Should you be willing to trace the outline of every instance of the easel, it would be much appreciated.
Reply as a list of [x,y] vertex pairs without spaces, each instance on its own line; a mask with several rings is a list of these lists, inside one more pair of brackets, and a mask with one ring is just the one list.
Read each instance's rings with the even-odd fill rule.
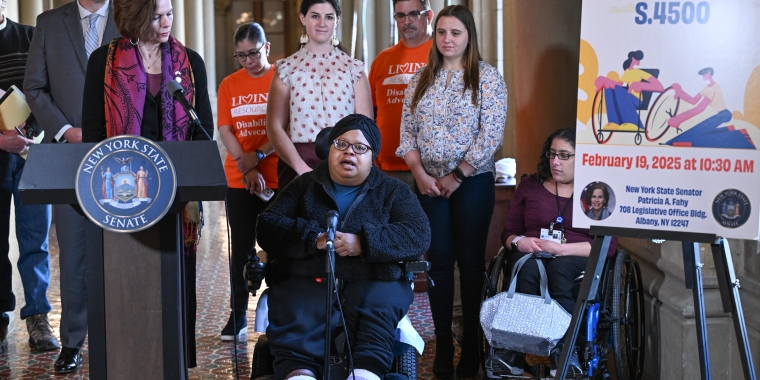
[[710,243],[715,266],[724,312],[732,313],[745,379],[756,379],[739,292],[740,284],[735,274],[728,241],[715,235],[683,232],[616,228],[617,227],[590,226],[591,235],[595,236],[585,273],[578,296],[569,329],[572,333],[566,337],[558,366],[558,379],[565,379],[567,372],[568,356],[575,344],[578,333],[582,323],[581,318],[589,302],[595,300],[612,236],[648,239],[662,239],[682,242],[686,288],[693,290],[701,376],[702,380],[711,379],[709,353],[702,278],[702,264],[698,243]]

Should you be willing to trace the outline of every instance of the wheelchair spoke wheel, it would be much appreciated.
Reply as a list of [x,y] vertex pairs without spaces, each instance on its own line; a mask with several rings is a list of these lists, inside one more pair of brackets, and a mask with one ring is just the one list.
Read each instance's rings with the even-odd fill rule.
[[616,374],[618,380],[639,380],[643,373],[645,333],[643,289],[639,264],[624,251],[617,253],[611,287],[611,328],[613,354]]
[[608,142],[612,135],[612,132],[608,131],[603,131],[603,129],[608,123],[607,115],[604,109],[604,90],[596,92],[592,107],[592,125],[595,136],[598,143],[601,144]]
[[653,142],[658,140],[668,131],[669,127],[667,123],[669,119],[677,114],[680,103],[680,99],[675,98],[676,91],[669,87],[659,95],[651,107],[645,125],[645,133],[648,141]]
[[[503,247],[492,260],[487,269],[487,277],[484,282],[481,302],[506,289],[508,285],[509,276],[506,272],[506,262],[507,252]],[[491,354],[491,347],[484,334],[481,326],[478,330],[478,338],[482,349],[481,360],[481,367],[485,374],[485,361]]]

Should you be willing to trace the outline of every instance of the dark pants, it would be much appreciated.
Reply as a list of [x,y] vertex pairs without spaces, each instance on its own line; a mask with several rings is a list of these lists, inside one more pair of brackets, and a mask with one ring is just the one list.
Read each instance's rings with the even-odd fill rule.
[[5,312],[12,312],[15,308],[15,298],[12,288],[12,264],[8,257],[9,253],[9,238],[11,203],[12,197],[15,208],[16,236],[19,248],[19,256],[17,264],[24,292],[25,303],[20,312],[21,319],[33,315],[51,312],[51,307],[46,294],[50,280],[48,241],[48,233],[51,222],[51,205],[23,205],[19,197],[18,186],[24,168],[25,160],[18,155],[0,151],[0,236],[4,236],[0,241],[0,326],[7,326],[9,320]]
[[231,232],[232,258],[231,271],[232,295],[231,308],[235,315],[245,315],[248,305],[249,296],[247,282],[243,276],[244,271],[252,250],[255,246],[255,234],[257,218],[269,204],[254,194],[250,194],[249,190],[238,188],[228,188],[226,197],[228,218]]
[[448,199],[417,194],[422,207],[429,219],[431,228],[431,243],[426,259],[432,263],[428,276],[429,286],[428,290],[437,341],[446,344],[451,344],[454,289],[454,268],[455,262],[459,271],[463,316],[463,327],[462,356],[471,368],[463,369],[457,372],[477,371],[479,350],[477,339],[479,324],[479,311],[485,271],[485,253],[490,223],[494,205],[494,179],[492,173],[485,173],[466,178],[456,191]]
[[[585,270],[589,258],[576,256],[563,256],[550,259],[541,259],[545,266],[548,282],[548,288],[551,298],[556,301],[569,313],[573,314],[576,301],[576,295],[572,293],[576,278]],[[540,275],[535,259],[531,259],[524,263],[518,275],[516,290],[519,293],[534,295],[540,295]],[[515,263],[526,253],[520,252],[510,255],[507,268],[510,274]],[[577,342],[585,341],[585,328],[580,328]]]
[[[271,351],[275,358],[274,364],[275,376],[283,380],[290,372],[299,369],[308,369],[315,373],[317,379],[322,377],[324,346],[326,285],[311,278],[293,276],[269,287],[269,324],[266,335],[271,343]],[[382,378],[389,372],[393,359],[393,346],[397,324],[407,312],[413,300],[411,285],[404,279],[392,282],[386,281],[368,280],[345,283],[341,292],[346,323],[356,369],[367,369]],[[331,329],[339,325],[339,317],[336,304],[332,311]]]

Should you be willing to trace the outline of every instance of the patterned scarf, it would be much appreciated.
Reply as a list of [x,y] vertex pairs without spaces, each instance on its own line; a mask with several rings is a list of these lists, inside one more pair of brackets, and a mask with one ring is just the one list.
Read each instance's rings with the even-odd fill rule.
[[[137,46],[132,44],[127,37],[112,41],[109,45],[105,78],[105,108],[107,137],[129,134],[140,135],[144,106],[148,89],[147,76]],[[179,41],[170,36],[168,42],[160,45],[162,64],[162,85],[157,97],[160,101],[162,111],[161,120],[161,131],[164,141],[186,141],[190,119],[182,107],[175,104],[171,94],[167,90],[167,83],[172,80],[178,81],[184,89],[187,100],[194,106],[194,78],[185,48]]]
[[[147,76],[137,46],[132,44],[128,38],[121,38],[110,42],[108,50],[105,79],[105,109],[107,137],[122,135],[140,135],[144,109],[148,88]],[[164,141],[187,141],[187,133],[191,120],[182,107],[176,104],[171,95],[167,90],[167,83],[173,79],[181,84],[189,103],[194,106],[194,78],[185,47],[170,35],[168,42],[160,45],[162,68],[161,88],[157,96],[161,105],[161,133]],[[200,202],[190,202],[183,211],[184,227],[185,255],[195,254],[200,236],[203,220]]]

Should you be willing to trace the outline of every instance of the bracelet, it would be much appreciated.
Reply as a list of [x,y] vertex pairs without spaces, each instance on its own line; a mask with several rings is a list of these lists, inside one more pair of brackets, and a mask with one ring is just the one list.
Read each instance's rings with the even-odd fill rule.
[[452,171],[452,176],[456,182],[461,184],[464,181],[460,180]]
[[460,183],[465,179],[467,178],[459,167],[456,167],[452,172],[453,175],[457,178],[458,178]]

